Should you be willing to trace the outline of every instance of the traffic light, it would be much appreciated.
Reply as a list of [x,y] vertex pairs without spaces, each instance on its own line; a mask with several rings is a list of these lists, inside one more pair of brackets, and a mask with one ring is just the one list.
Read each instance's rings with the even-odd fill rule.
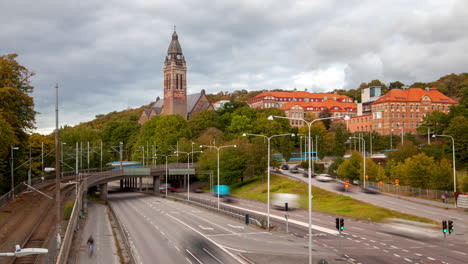
[[453,221],[449,220],[448,223],[448,231],[450,235],[454,230],[453,227]]
[[442,230],[445,235],[447,232],[447,222],[448,221],[444,220],[442,222]]
[[344,229],[344,220],[342,217],[340,220],[340,230],[343,231]]
[[339,230],[340,230],[340,219],[338,218],[336,218],[336,229]]

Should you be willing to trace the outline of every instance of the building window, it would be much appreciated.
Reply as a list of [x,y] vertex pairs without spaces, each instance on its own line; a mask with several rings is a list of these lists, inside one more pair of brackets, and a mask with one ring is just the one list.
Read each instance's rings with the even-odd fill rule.
[[396,110],[399,110],[400,105],[398,103],[396,106]]
[[426,110],[428,110],[428,106],[424,106],[424,110],[428,111]]
[[402,111],[405,111],[406,109],[406,105],[402,104]]
[[413,111],[413,104],[410,105],[410,110]]
[[419,113],[416,113],[416,118],[419,118]]
[[404,112],[403,114],[402,112],[402,118],[405,118],[406,117]]
[[392,111],[391,115],[391,118],[394,118],[394,113]]
[[419,105],[416,105],[416,109],[418,112],[419,109]]
[[410,113],[410,118],[413,118],[413,113]]
[[394,109],[394,105],[392,103],[391,105],[391,111],[395,110]]
[[399,113],[396,113],[396,118],[399,118]]

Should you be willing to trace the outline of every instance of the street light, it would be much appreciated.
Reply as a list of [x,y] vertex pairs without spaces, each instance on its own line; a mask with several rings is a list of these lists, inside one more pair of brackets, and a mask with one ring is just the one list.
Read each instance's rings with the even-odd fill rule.
[[[435,138],[436,137],[447,137],[451,138],[452,142],[453,158],[453,168],[454,186],[454,194],[456,191],[456,171],[455,154],[455,142],[453,137],[449,135],[437,135],[435,134],[431,137]],[[455,203],[455,209],[457,206],[456,201]]]
[[269,231],[270,225],[270,158],[270,140],[275,137],[286,136],[293,136],[294,138],[295,134],[294,133],[290,134],[284,134],[274,135],[269,137],[264,135],[257,134],[243,133],[243,136],[253,136],[262,137],[266,139],[267,139],[268,149],[268,155],[267,174],[267,227]]
[[363,186],[365,189],[366,185],[366,151],[365,142],[364,138],[350,137],[349,138],[349,139],[353,138],[362,140],[363,142],[363,146],[364,150],[363,152],[363,156],[364,162],[363,160],[364,166],[363,171],[364,175],[363,176],[364,182]]
[[308,197],[309,213],[308,220],[309,242],[308,246],[309,256],[309,264],[312,264],[312,234],[311,230],[312,224],[312,168],[313,164],[311,156],[311,127],[314,122],[324,120],[333,119],[344,118],[344,120],[349,120],[349,116],[341,116],[322,118],[316,119],[311,121],[307,121],[301,118],[293,118],[289,117],[277,116],[270,115],[267,120],[274,120],[274,118],[279,118],[293,120],[297,120],[302,121],[307,124],[308,128],[308,139],[309,143],[308,148],[308,159],[309,163],[308,170]]
[[19,148],[17,147],[11,146],[11,187],[12,199],[15,200],[14,191],[14,150],[19,150]]
[[[204,151],[198,151],[186,152],[176,151],[174,152],[178,157],[178,153],[187,154],[187,168],[189,171],[190,167],[190,154],[192,154],[192,158],[194,153],[201,153]],[[189,200],[190,180],[190,175],[188,171],[187,172],[187,200]],[[193,147],[193,144],[192,145]]]
[[220,208],[220,184],[219,186],[220,180],[220,154],[220,150],[223,148],[232,147],[236,148],[238,146],[236,145],[226,145],[217,147],[214,145],[200,145],[200,148],[205,147],[209,148],[213,148],[217,150],[217,183],[218,188],[217,195],[217,201],[218,211]]
[[167,199],[167,187],[168,171],[168,157],[177,156],[175,155],[167,155],[155,154],[156,158],[158,157],[156,156],[160,156],[165,157],[166,162],[165,163],[165,196]]

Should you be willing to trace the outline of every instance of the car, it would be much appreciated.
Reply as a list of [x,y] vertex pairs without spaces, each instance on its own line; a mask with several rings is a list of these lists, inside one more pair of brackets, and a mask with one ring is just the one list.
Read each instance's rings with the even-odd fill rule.
[[202,188],[198,187],[200,188],[195,188],[194,191],[196,193],[203,193],[204,192]]
[[169,187],[168,189],[167,187],[168,191],[173,192],[180,192],[181,190],[181,189],[173,187]]
[[299,173],[299,171],[297,167],[291,167],[289,171],[292,173],[297,174],[295,173]]
[[281,167],[282,170],[289,170],[289,166],[287,164],[283,164]]
[[378,194],[380,193],[378,189],[379,188],[377,188],[373,186],[368,186],[364,188],[362,188],[362,192],[370,194]]
[[325,182],[329,182],[333,180],[334,179],[327,174],[319,174],[316,178],[317,181]]
[[[308,178],[309,174],[308,175],[308,170],[306,169],[304,170],[303,171],[303,176],[307,178]],[[317,176],[317,174],[315,173],[311,173],[311,177],[313,178]]]

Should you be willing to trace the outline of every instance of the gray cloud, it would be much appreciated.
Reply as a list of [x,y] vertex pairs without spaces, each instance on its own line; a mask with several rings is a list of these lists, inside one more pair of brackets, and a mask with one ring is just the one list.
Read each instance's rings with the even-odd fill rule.
[[409,84],[416,81],[430,81],[446,74],[466,71],[468,32],[468,2],[463,0],[433,1],[422,0],[409,2],[405,0],[380,1],[360,0],[310,1],[212,1],[208,0],[194,1],[177,0],[171,1],[126,1],[122,0],[100,1],[87,0],[71,3],[67,1],[50,0],[34,1],[19,0],[0,2],[0,9],[5,11],[0,18],[2,43],[0,53],[19,53],[21,63],[38,74],[33,81],[35,103],[39,114],[37,125],[40,131],[50,131],[54,125],[53,88],[55,83],[60,83],[61,115],[62,124],[74,124],[91,119],[97,114],[144,105],[162,94],[162,63],[168,46],[173,24],[177,25],[180,41],[188,64],[189,92],[197,92],[201,89],[212,92],[240,89],[276,89],[308,88],[317,91],[326,91],[338,88],[355,88],[362,82],[378,78],[386,82],[398,80]]

